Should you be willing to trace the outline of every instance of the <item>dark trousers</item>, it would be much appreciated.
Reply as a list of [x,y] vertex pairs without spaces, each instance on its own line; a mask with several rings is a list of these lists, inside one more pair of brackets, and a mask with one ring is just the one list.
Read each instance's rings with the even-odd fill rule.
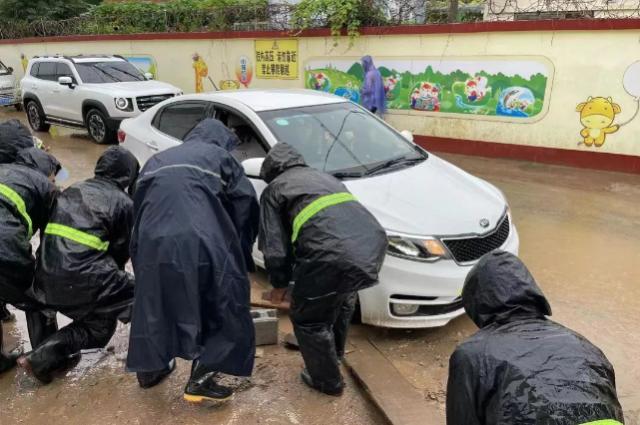
[[115,332],[117,324],[117,315],[92,313],[82,316],[75,315],[73,311],[63,311],[62,313],[73,319],[73,322],[51,335],[28,355],[28,359],[34,372],[41,375],[47,375],[67,368],[69,364],[69,359],[78,354],[81,350],[86,349],[104,348]]
[[331,390],[342,387],[344,383],[339,367],[339,361],[344,355],[348,329],[354,312],[357,299],[357,292],[338,294],[331,294],[317,298],[297,298],[294,293],[291,313],[290,317],[293,324],[294,330],[307,370],[315,385]]

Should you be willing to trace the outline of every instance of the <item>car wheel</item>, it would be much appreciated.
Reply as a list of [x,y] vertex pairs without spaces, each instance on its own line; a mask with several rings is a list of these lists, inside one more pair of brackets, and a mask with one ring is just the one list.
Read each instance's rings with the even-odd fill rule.
[[102,112],[96,109],[92,109],[87,114],[85,120],[87,130],[92,140],[99,144],[105,144],[114,143],[116,139],[116,132],[108,127],[106,118]]
[[33,100],[29,100],[26,105],[26,111],[28,120],[31,127],[34,131],[42,132],[46,132],[50,129],[50,125],[45,122],[45,116],[43,111],[39,104]]

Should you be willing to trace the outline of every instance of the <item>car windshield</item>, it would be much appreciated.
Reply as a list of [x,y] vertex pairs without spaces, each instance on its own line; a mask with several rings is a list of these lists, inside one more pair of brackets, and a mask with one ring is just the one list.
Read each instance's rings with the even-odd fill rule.
[[9,75],[10,73],[7,67],[1,62],[0,63],[0,75]]
[[145,77],[137,68],[130,63],[125,61],[104,61],[102,62],[90,62],[76,63],[75,66],[83,83],[94,84],[122,82],[127,82],[144,81]]
[[357,105],[350,102],[262,112],[260,115],[275,136],[278,141],[287,143],[296,148],[304,157],[308,165],[339,177],[359,177],[385,171],[389,169],[418,163],[426,159],[427,155],[424,151],[408,141]]

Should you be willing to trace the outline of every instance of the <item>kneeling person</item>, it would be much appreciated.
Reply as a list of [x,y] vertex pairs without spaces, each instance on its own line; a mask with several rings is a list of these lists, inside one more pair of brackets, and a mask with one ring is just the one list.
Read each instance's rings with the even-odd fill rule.
[[350,194],[342,183],[332,176],[307,166],[302,156],[291,146],[281,143],[271,149],[264,162],[260,176],[269,184],[261,198],[260,248],[263,253],[271,284],[275,287],[273,301],[280,302],[291,280],[295,280],[291,318],[306,368],[300,376],[308,386],[330,395],[342,395],[344,384],[339,368],[339,361],[344,355],[348,327],[355,308],[358,291],[376,285],[387,246],[386,233],[374,217]]
[[54,374],[68,368],[79,360],[79,353],[81,349],[103,348],[109,341],[115,331],[118,317],[130,310],[134,293],[134,278],[123,270],[129,258],[129,244],[133,221],[133,202],[125,190],[134,184],[138,171],[138,163],[131,153],[121,147],[111,147],[99,158],[95,170],[95,177],[70,186],[58,197],[46,228],[39,252],[34,287],[36,297],[50,308],[72,318],[73,322],[48,338],[33,351],[19,359],[18,363],[43,383],[50,383]]
[[468,275],[462,294],[465,311],[481,330],[457,347],[450,360],[447,399],[447,423],[452,425],[519,424],[575,425],[582,424],[614,425],[623,423],[623,413],[616,394],[614,370],[604,354],[584,337],[563,326],[548,319],[551,309],[545,297],[527,268],[516,256],[505,252],[494,252],[483,257]]
[[[0,301],[12,304],[26,312],[28,328],[32,346],[37,346],[45,336],[56,330],[39,310],[41,306],[33,300],[29,293],[34,276],[35,264],[30,241],[34,234],[44,229],[57,191],[53,183],[56,174],[61,168],[57,160],[52,156],[34,147],[17,152],[13,163],[0,165]],[[19,351],[6,355],[2,354],[2,325],[0,321],[0,373],[9,369],[15,364]],[[6,308],[2,303],[0,311],[4,312]]]

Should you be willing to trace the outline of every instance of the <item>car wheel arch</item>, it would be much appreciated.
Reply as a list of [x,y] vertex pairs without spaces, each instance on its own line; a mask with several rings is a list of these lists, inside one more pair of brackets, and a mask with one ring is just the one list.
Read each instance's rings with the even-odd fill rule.
[[107,110],[105,106],[101,102],[93,100],[85,100],[82,104],[82,112],[83,122],[86,126],[87,122],[86,121],[87,114],[93,109],[97,109],[104,115],[105,119],[109,119],[110,115]]

